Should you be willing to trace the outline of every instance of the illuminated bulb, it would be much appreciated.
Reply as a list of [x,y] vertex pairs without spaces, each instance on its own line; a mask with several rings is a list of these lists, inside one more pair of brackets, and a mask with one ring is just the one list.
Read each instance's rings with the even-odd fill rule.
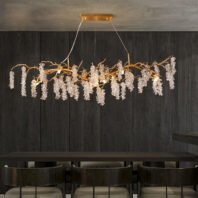
[[36,86],[40,84],[38,81],[35,83]]
[[62,67],[60,66],[58,66],[57,70],[58,68],[57,73],[58,74],[60,74],[62,70]]
[[155,82],[159,80],[159,76],[155,76],[154,79]]
[[39,82],[35,80],[32,80],[32,84],[36,85],[35,86],[39,85]]
[[102,81],[104,85],[105,84],[108,82],[105,80]]

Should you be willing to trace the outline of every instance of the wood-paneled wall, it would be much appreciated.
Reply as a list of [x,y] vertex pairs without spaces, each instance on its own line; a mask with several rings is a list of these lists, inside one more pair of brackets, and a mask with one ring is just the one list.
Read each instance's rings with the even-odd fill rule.
[[[176,89],[173,91],[169,90],[168,85],[164,80],[164,97],[154,96],[152,92],[152,86],[148,86],[145,90],[143,94],[137,94],[137,87],[132,94],[127,93],[127,99],[123,101],[117,101],[109,94],[111,88],[107,87],[106,98],[106,106],[100,107],[95,101],[95,97],[89,102],[84,101],[81,93],[79,103],[71,99],[64,102],[55,100],[51,90],[47,101],[42,101],[28,97],[25,98],[20,96],[20,78],[17,78],[20,71],[16,72],[17,84],[15,91],[8,90],[8,80],[9,70],[12,65],[19,63],[35,64],[42,60],[48,59],[59,62],[65,57],[68,52],[75,34],[74,32],[0,32],[0,153],[15,151],[185,151],[193,149],[183,143],[173,142],[171,134],[177,131],[185,132],[198,130],[198,32],[122,32],[120,33],[130,52],[131,52],[132,62],[160,60],[174,54],[177,58]],[[112,64],[116,63],[118,59],[126,60],[126,55],[114,32],[81,32],[71,57],[71,62],[78,64],[83,58],[84,62],[84,67],[88,67],[91,62],[97,63],[105,58],[107,59],[107,63]]]

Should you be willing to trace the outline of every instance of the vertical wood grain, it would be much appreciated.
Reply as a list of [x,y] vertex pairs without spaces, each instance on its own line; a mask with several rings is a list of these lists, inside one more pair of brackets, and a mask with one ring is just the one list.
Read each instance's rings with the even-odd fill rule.
[[[12,91],[8,88],[9,78],[9,71],[12,66],[18,63],[26,63],[31,65],[36,64],[39,60],[40,56],[39,33],[35,32],[0,32],[0,69],[1,67],[0,78],[0,152],[3,153],[14,151],[38,151],[40,148],[40,101],[36,99],[32,99],[29,94],[28,97],[21,97],[21,90],[20,86],[21,74],[21,70],[16,70],[15,76],[16,80],[15,84],[16,88]],[[27,89],[30,90],[30,85],[29,80],[27,84]]]
[[[48,99],[45,101],[41,101],[41,118],[40,122],[41,128],[41,151],[69,151],[69,99],[65,101],[59,100],[54,99],[53,86],[53,82],[50,82],[48,89]],[[69,45],[69,38],[67,33],[57,32],[41,32],[41,60],[51,60],[55,62],[61,62],[65,57],[68,51]]]
[[[191,76],[191,84],[190,88],[191,90],[190,101],[192,105],[191,106],[191,119],[192,117],[191,124],[191,131],[195,131],[195,133],[198,129],[198,124],[197,120],[198,116],[198,90],[198,68],[197,64],[198,60],[198,36],[197,32],[192,32],[191,35],[191,40],[190,45],[192,45],[192,49],[191,58],[192,59],[190,68]],[[189,152],[192,152],[196,154],[198,153],[198,146],[189,145]]]
[[[110,93],[111,91],[109,86],[106,87],[106,103],[104,107],[99,106],[95,100],[95,94],[92,100],[88,102],[83,100],[82,88],[79,101],[77,102],[73,99],[69,99],[64,102],[55,100],[52,90],[52,84],[49,88],[49,97],[47,101],[42,101],[30,97],[24,98],[20,96],[20,78],[17,79],[16,89],[11,92],[8,88],[8,73],[11,65],[18,63],[22,63],[35,64],[42,60],[48,59],[59,62],[66,56],[72,44],[75,34],[74,32],[0,32],[0,64],[1,68],[0,79],[0,153],[15,151],[130,151],[196,151],[196,148],[171,140],[172,133],[177,132],[184,132],[197,131],[198,127],[197,123],[198,109],[197,100],[198,96],[197,91],[198,68],[197,63],[198,55],[198,32],[122,32],[120,33],[123,40],[131,53],[132,62],[141,61],[148,62],[156,60],[158,61],[170,55],[175,55],[177,59],[176,88],[174,91],[169,90],[168,84],[165,80],[165,73],[162,73],[163,79],[164,93],[164,97],[154,96],[151,82],[145,90],[143,94],[138,94],[137,85],[137,79],[135,83],[135,90],[131,93],[128,92],[126,100],[122,101],[117,101]],[[91,63],[97,63],[105,58],[108,65],[115,64],[118,59],[126,60],[126,54],[114,32],[80,32],[77,42],[71,57],[71,63],[79,64],[80,60],[84,60],[83,67],[88,69]],[[18,70],[16,77],[21,73]]]
[[[152,145],[149,144],[149,140],[153,133],[152,130],[152,124],[153,124],[151,116],[149,111],[153,108],[153,107],[149,105],[150,98],[152,97],[151,85],[149,83],[149,86],[145,88],[142,94],[138,94],[137,83],[137,78],[134,83],[135,84],[135,88],[132,94],[132,104],[133,104],[131,109],[132,113],[132,130],[133,136],[132,138],[133,140],[130,145],[130,150],[137,151],[137,150],[142,151],[148,151],[153,149],[150,147],[153,147],[157,144],[155,143]],[[131,44],[132,58],[133,62],[143,61],[144,62],[150,62],[151,39],[151,33],[139,32],[132,34],[133,42]],[[133,72],[137,72],[139,75],[139,71],[135,69],[134,68]]]
[[[194,104],[191,103],[191,96],[192,88],[191,84],[192,78],[192,70],[194,66],[191,65],[194,63],[196,66],[196,62],[194,62],[193,63],[192,56],[192,47],[195,43],[192,43],[192,33],[188,32],[183,32],[179,33],[174,33],[173,35],[175,42],[175,56],[177,57],[177,61],[176,86],[176,92],[177,96],[176,103],[177,110],[176,114],[177,130],[178,132],[182,131],[186,132],[190,132],[192,129],[192,108]],[[186,149],[188,146],[187,144],[179,143],[177,149],[180,150]]]
[[[130,143],[129,138],[130,140],[130,134],[132,133],[131,128],[131,109],[130,111],[132,97],[128,93],[126,100],[116,100],[111,94],[110,84],[107,84],[105,88],[106,88],[105,104],[101,109],[101,119],[100,123],[101,127],[101,151],[126,151],[130,150]],[[96,47],[97,45],[96,54],[102,58],[106,58],[106,65],[112,65],[116,64],[119,60],[123,60],[123,64],[127,59],[127,54],[123,48],[115,33],[109,32],[98,32]],[[127,33],[121,33],[124,42],[128,45],[127,38]]]
[[[79,101],[76,101],[72,98],[70,101],[70,151],[100,151],[100,106],[96,103],[95,94],[92,96],[90,101],[85,101],[83,98],[83,90],[84,89],[80,88],[80,94]],[[83,61],[82,67],[88,70],[92,62],[95,64],[94,59],[94,44],[93,44],[95,36],[94,32],[80,32],[79,37],[73,52],[71,56],[71,60],[72,64],[79,64],[82,59]],[[74,37],[74,33],[72,32],[68,35],[70,35],[70,39],[71,45]]]

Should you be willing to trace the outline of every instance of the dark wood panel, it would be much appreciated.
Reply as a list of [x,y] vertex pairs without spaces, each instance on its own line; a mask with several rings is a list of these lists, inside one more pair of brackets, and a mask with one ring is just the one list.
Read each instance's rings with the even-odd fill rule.
[[[146,151],[150,150],[151,152],[152,148],[156,145],[156,141],[154,144],[150,145],[149,142],[150,137],[152,137],[152,133],[150,127],[152,124],[149,111],[153,107],[149,105],[150,98],[152,98],[152,94],[150,85],[146,88],[144,90],[142,94],[139,94],[137,88],[138,84],[137,83],[137,78],[134,83],[135,87],[134,92],[133,90],[131,101],[132,99],[132,107],[130,111],[132,111],[132,134],[133,134],[131,139],[133,139],[130,146],[131,146],[131,150],[138,151]],[[132,36],[132,40],[130,43],[131,50],[132,54],[132,62],[142,61],[145,62],[150,62],[150,58],[151,42],[151,33],[140,32],[130,35]],[[136,70],[133,71],[136,72]],[[130,130],[129,133],[131,133]]]
[[[48,97],[46,101],[41,101],[41,118],[40,122],[41,126],[41,151],[69,151],[69,99],[65,101],[55,99],[53,89],[53,82],[50,83],[48,89]],[[41,32],[41,60],[51,60],[55,62],[61,62],[65,57],[69,47],[69,40],[68,33],[56,32]]]
[[[176,34],[174,34],[176,42],[175,47],[176,45],[176,50],[175,48],[177,59],[177,71],[176,75],[177,85],[176,83],[177,89],[176,87],[177,95],[177,113],[176,117],[177,119],[178,127],[176,131],[184,131],[188,132],[191,131],[192,123],[192,108],[191,97],[192,87],[191,87],[193,62],[192,57],[192,33],[183,32],[185,33]],[[182,144],[182,147],[189,147],[186,145]]]
[[[68,52],[75,34],[74,32],[0,32],[0,63],[1,67],[0,80],[0,152],[38,150],[49,151],[159,151],[196,151],[196,149],[181,143],[176,142],[172,140],[172,134],[176,131],[184,131],[188,132],[197,130],[198,124],[197,119],[198,105],[197,101],[198,95],[197,89],[198,71],[197,61],[198,57],[198,32],[120,32],[121,36],[126,44],[131,54],[132,61],[149,61],[162,59],[172,54],[176,56],[177,60],[176,87],[174,91],[169,90],[168,83],[164,81],[164,97],[153,96],[152,85],[145,89],[144,94],[138,94],[137,85],[133,93],[127,95],[127,99],[123,101],[118,101],[113,98],[110,93],[110,87],[107,86],[106,93],[106,105],[102,108],[96,103],[95,98],[89,102],[84,101],[81,90],[80,100],[77,102],[72,99],[64,102],[55,100],[51,91],[52,87],[50,88],[48,101],[42,101],[28,97],[23,99],[20,95],[20,80],[18,78],[17,89],[13,91],[8,90],[8,78],[9,66],[14,64],[23,62],[31,64],[38,63],[40,59],[49,59],[57,62],[62,60]],[[115,64],[118,59],[126,60],[126,54],[114,32],[81,32],[71,57],[71,62],[78,64],[83,58],[84,62],[83,67],[89,68],[91,62],[96,63],[106,58],[109,65]]]
[[191,35],[191,42],[192,48],[191,59],[191,67],[190,65],[191,71],[191,85],[190,87],[192,91],[191,92],[191,100],[192,120],[191,122],[192,126],[191,130],[193,130],[193,131],[198,129],[198,124],[197,120],[198,116],[198,90],[198,68],[197,63],[198,65],[198,34],[197,32],[193,32]]
[[[83,91],[81,86],[80,89],[80,94],[79,101],[76,101],[72,98],[70,101],[70,151],[100,151],[100,106],[96,103],[95,94],[92,96],[92,100],[86,102],[83,97]],[[80,34],[73,52],[71,55],[71,64],[79,64],[82,59],[83,63],[82,67],[88,70],[92,62],[95,64],[94,59],[95,52],[94,51],[94,44],[95,34],[92,32],[81,32]],[[70,39],[71,45],[75,35],[72,31],[69,35]]]
[[[191,111],[192,115],[191,125],[191,131],[197,131],[198,127],[198,121],[197,123],[198,113],[198,90],[198,65],[197,67],[198,61],[198,36],[197,32],[194,32],[190,35],[192,35],[192,42],[191,40],[192,48],[192,53],[191,60],[192,58],[191,73],[191,79],[192,77],[191,84],[191,90],[192,88],[191,95],[191,101],[192,107]],[[198,153],[198,146],[189,145],[189,152]]]
[[[130,143],[129,139],[131,139],[131,113],[130,109],[131,105],[131,96],[127,93],[127,99],[122,101],[121,100],[117,100],[111,95],[111,91],[110,84],[105,85],[106,92],[105,99],[105,105],[101,107],[101,112],[100,129],[101,127],[100,134],[100,139],[101,151],[129,151]],[[106,65],[112,66],[116,64],[121,59],[123,63],[127,61],[127,55],[125,51],[116,34],[111,32],[98,32],[96,39],[96,56],[98,60],[102,60],[106,57]],[[121,35],[124,41],[127,45],[127,39],[128,33],[123,33]]]
[[[177,99],[177,90],[169,90],[169,84],[166,80],[166,75],[162,68],[161,74],[163,81],[163,96],[155,96],[153,93],[152,87],[151,85],[150,98],[150,119],[154,119],[149,121],[153,124],[149,125],[152,126],[151,130],[151,134],[149,140],[149,145],[152,145],[153,139],[158,140],[154,143],[155,145],[153,150],[160,148],[160,151],[169,151],[174,150],[176,145],[172,144],[171,134],[176,130],[177,126],[177,122],[175,122],[177,108],[176,106],[177,102],[176,97]],[[172,55],[176,56],[174,48],[175,44],[174,35],[169,32],[157,32],[152,34],[151,47],[151,54],[150,54],[152,61],[160,61],[169,56]]]
[[[0,77],[0,152],[3,153],[10,151],[40,151],[40,101],[36,99],[32,99],[30,96],[26,97],[21,97],[21,90],[20,86],[21,74],[21,69],[18,69],[15,74],[16,83],[15,84],[16,88],[12,91],[8,88],[9,78],[9,71],[12,66],[18,63],[34,64],[38,62],[40,58],[40,54],[39,33],[35,32],[0,32],[0,64],[1,68]],[[28,82],[27,86],[30,91],[30,82]]]

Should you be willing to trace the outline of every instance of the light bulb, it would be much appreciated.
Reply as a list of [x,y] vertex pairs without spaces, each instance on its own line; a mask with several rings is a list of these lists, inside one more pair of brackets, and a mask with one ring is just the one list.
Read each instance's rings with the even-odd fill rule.
[[35,86],[39,85],[39,82],[35,80],[32,80],[32,82]]
[[105,83],[106,85],[107,81],[105,79],[102,81],[104,85]]
[[155,76],[154,79],[155,82],[159,80],[159,76]]

